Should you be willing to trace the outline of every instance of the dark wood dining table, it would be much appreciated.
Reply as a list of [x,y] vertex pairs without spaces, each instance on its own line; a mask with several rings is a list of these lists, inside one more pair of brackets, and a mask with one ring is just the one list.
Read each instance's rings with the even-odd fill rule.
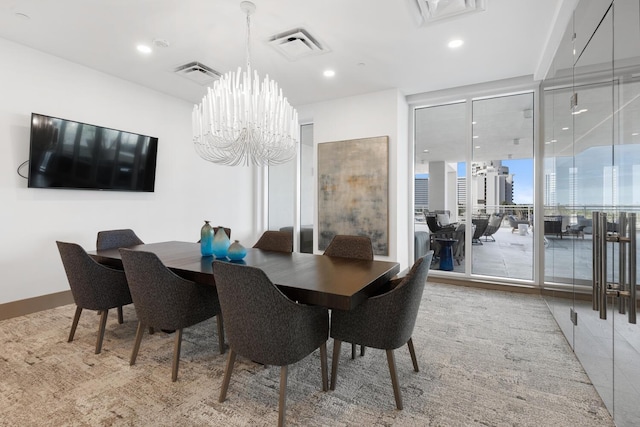
[[[361,260],[303,253],[284,253],[248,248],[246,256],[241,263],[261,269],[280,290],[291,299],[301,303],[321,306],[333,309],[349,310],[355,307],[374,294],[386,283],[399,272],[399,264],[394,262]],[[180,276],[201,284],[215,285],[212,262],[216,258],[201,256],[199,243],[170,241],[165,242],[137,245],[128,249],[154,252],[166,266]],[[109,250],[89,251],[89,255],[98,262],[118,268],[123,268],[118,248]],[[224,257],[223,261],[232,262]]]

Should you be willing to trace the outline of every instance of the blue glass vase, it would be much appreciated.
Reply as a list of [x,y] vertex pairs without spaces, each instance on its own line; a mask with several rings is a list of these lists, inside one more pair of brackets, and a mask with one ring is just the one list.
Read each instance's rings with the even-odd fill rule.
[[230,240],[222,226],[219,226],[217,231],[214,236],[212,246],[213,251],[213,255],[217,258],[226,258],[230,244]]
[[201,231],[200,241],[201,253],[202,256],[213,256],[213,250],[214,230],[209,223],[209,221],[205,220],[205,224],[202,226]]
[[231,261],[237,261],[241,260],[246,256],[247,252],[246,248],[237,240],[229,246],[227,256]]

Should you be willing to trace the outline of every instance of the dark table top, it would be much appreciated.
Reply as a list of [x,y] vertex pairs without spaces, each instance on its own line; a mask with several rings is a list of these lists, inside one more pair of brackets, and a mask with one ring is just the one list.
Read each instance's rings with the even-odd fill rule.
[[[399,272],[399,264],[394,262],[360,260],[302,253],[283,253],[247,248],[247,254],[243,261],[247,265],[262,269],[273,283],[291,299],[302,303],[322,306],[334,309],[350,310],[375,293],[378,289]],[[199,283],[215,285],[212,263],[215,257],[201,257],[199,243],[171,241],[133,246],[128,249],[148,251],[155,253],[165,265],[177,274],[185,278]],[[122,268],[120,252],[116,249],[97,251],[90,251],[89,254],[100,263]]]

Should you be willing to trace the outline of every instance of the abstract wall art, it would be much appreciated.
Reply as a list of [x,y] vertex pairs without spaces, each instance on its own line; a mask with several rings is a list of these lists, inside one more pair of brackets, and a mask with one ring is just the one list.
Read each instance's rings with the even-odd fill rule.
[[388,190],[388,136],[377,137],[321,143],[318,147],[318,250],[325,250],[335,234],[368,236],[372,239],[374,255],[389,255]]

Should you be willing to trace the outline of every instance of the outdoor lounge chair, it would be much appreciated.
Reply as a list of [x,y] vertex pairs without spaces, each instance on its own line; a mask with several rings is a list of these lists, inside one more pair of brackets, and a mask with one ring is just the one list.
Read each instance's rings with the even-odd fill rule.
[[500,227],[503,219],[501,215],[495,213],[490,216],[488,224],[481,237],[485,237],[484,241],[487,242],[489,237],[491,237],[493,242],[495,242],[495,238],[493,236],[497,231]]

